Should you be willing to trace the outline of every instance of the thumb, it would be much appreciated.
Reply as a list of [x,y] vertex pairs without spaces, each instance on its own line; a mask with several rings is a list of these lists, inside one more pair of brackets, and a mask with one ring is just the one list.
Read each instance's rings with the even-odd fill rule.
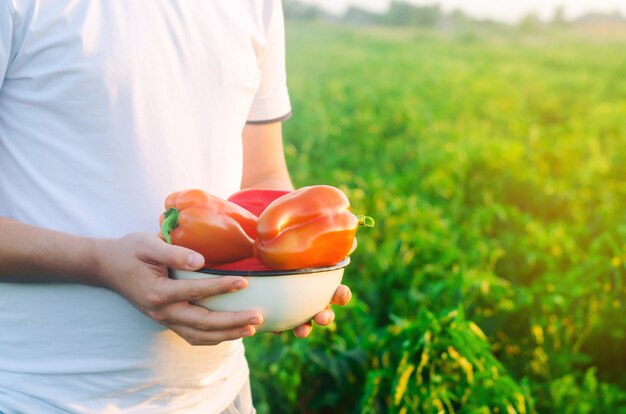
[[146,258],[148,259],[175,269],[182,270],[196,270],[202,267],[205,262],[204,257],[200,254],[190,249],[181,246],[171,245],[160,239],[156,238],[154,241],[154,246],[149,250]]

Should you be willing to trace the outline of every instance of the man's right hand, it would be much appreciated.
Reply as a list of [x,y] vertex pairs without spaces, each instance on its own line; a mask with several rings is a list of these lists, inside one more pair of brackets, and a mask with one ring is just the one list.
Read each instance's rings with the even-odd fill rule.
[[256,311],[226,312],[212,312],[203,307],[189,303],[206,297],[242,289],[247,286],[246,278],[231,276],[214,279],[186,280],[173,280],[168,277],[168,267],[180,270],[196,270],[202,267],[204,263],[202,256],[187,248],[168,244],[155,235],[144,233],[134,233],[120,239],[95,239],[95,247],[98,283],[120,294],[143,313],[157,322],[171,329],[192,345],[215,345],[221,342],[254,335],[256,331],[255,326],[262,323],[262,315]]

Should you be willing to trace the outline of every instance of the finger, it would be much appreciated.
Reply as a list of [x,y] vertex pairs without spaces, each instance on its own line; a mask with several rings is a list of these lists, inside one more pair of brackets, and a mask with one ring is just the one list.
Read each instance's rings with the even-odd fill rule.
[[163,278],[156,289],[155,300],[150,300],[150,304],[154,306],[160,306],[171,303],[184,301],[185,302],[194,302],[212,296],[233,292],[244,288],[248,286],[248,282],[245,278],[237,276],[221,276],[221,277],[198,279],[169,279]]
[[326,326],[333,322],[335,318],[335,314],[330,307],[327,307],[327,308],[315,315],[314,320],[315,323],[321,326]]
[[204,257],[200,254],[190,249],[180,246],[171,245],[160,239],[155,237],[148,240],[146,244],[146,250],[143,255],[145,259],[176,269],[183,270],[196,270],[200,268],[204,265]]
[[335,304],[341,306],[343,306],[349,303],[352,297],[351,291],[348,287],[344,285],[340,285],[336,290],[331,301],[331,304]]
[[222,312],[212,312],[203,307],[180,302],[156,311],[150,312],[150,316],[158,322],[165,325],[172,325],[185,326],[197,330],[206,332],[219,330],[240,329],[248,325],[257,326],[263,322],[263,318],[259,311]]
[[310,334],[312,330],[312,326],[311,321],[307,323],[303,324],[293,329],[294,335],[299,338],[305,338]]
[[186,326],[172,325],[170,328],[190,344],[193,345],[215,345],[225,341],[229,341],[252,336],[256,333],[256,329],[252,326],[208,332],[199,330]]

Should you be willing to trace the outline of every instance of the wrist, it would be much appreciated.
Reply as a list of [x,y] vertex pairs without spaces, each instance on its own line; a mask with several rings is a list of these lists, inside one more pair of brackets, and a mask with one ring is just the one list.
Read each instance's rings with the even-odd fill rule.
[[85,246],[84,259],[82,274],[87,278],[86,283],[94,286],[106,288],[111,288],[109,279],[107,277],[107,272],[106,272],[109,254],[111,248],[111,244],[115,240],[100,238],[85,238]]
[[284,190],[291,191],[295,189],[291,181],[287,178],[281,178],[271,179],[272,178],[261,181],[256,182],[250,184],[242,185],[242,189],[265,189]]

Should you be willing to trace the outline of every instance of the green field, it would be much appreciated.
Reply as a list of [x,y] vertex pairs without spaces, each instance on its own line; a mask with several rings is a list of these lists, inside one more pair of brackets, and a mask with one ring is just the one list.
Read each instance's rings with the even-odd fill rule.
[[510,32],[446,34],[406,30],[353,28],[309,23],[292,23],[287,26],[288,73],[294,116],[285,125],[286,154],[295,185],[330,184],[345,190],[356,213],[375,217],[376,228],[359,230],[359,246],[343,279],[355,295],[349,307],[337,309],[336,323],[328,328],[317,328],[307,341],[290,336],[258,335],[246,341],[256,406],[260,413],[626,413],[626,41],[555,32],[533,35]]

